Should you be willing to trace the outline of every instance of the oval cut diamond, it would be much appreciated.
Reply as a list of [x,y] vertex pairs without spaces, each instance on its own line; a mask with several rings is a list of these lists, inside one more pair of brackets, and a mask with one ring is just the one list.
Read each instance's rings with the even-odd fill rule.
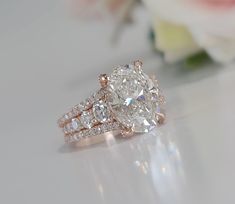
[[98,121],[102,123],[107,122],[110,118],[110,113],[108,109],[107,104],[106,104],[102,101],[97,101],[93,106],[93,112],[95,117]]
[[81,116],[80,120],[82,125],[86,128],[90,128],[89,129],[93,126],[94,122],[94,117],[92,113],[88,111],[84,111]]
[[137,69],[132,65],[125,65],[127,66],[122,66],[115,69],[109,78],[108,87],[107,87],[110,93],[108,97],[108,103],[117,120],[125,127],[132,128],[134,132],[148,132],[156,126],[156,110],[157,104],[152,99],[152,95],[150,91],[154,88],[153,81],[145,74],[141,70]]

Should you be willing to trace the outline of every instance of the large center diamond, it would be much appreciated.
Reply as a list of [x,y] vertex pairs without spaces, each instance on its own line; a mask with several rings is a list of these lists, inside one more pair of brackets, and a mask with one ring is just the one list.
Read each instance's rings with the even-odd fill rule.
[[156,111],[157,105],[155,101],[153,100],[153,96],[151,92],[154,88],[153,81],[145,74],[141,70],[135,69],[134,65],[125,65],[127,66],[122,66],[115,69],[109,78],[108,87],[110,94],[108,98],[108,103],[116,119],[124,126],[128,128],[132,128],[133,132],[148,132],[156,126]]

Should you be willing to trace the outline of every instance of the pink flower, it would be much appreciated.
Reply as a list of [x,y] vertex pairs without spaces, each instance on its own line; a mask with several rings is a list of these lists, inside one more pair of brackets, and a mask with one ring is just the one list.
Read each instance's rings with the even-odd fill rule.
[[201,4],[199,5],[205,6],[211,9],[227,9],[231,8],[235,6],[235,0],[199,0],[195,1],[195,0],[193,1],[197,4]]
[[118,15],[118,13],[129,0],[71,0],[72,2],[72,8],[74,11],[79,17],[93,19],[98,19],[106,17],[113,17],[116,15]]

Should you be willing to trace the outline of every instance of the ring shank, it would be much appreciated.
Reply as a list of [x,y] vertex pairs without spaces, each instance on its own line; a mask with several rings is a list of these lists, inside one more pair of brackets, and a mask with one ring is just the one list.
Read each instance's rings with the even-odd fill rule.
[[93,109],[95,102],[100,101],[101,101],[105,104],[106,104],[104,95],[106,94],[105,90],[101,88],[101,89],[81,103],[73,107],[70,111],[65,114],[58,120],[58,124],[60,128],[62,128],[64,134],[65,140],[68,143],[80,141],[82,139],[90,138],[91,137],[106,133],[107,132],[119,130],[119,123],[115,121],[115,120],[110,114],[110,118],[107,121],[103,122],[104,121],[101,122],[95,118],[94,110]]

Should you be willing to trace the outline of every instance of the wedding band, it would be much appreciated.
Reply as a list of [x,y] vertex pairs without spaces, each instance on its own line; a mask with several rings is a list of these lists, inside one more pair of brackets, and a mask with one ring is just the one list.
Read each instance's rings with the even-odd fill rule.
[[143,72],[141,61],[137,60],[130,64],[116,67],[110,75],[102,74],[99,78],[101,88],[95,93],[82,102],[76,105],[59,119],[58,122],[59,127],[62,128],[65,138],[65,142],[69,143],[76,142],[93,137],[97,136],[104,133],[112,131],[119,131],[124,136],[129,136],[134,134],[132,133],[142,133],[149,132],[159,124],[164,122],[165,117],[162,106],[165,102],[164,98],[161,92],[156,79],[150,77]]

